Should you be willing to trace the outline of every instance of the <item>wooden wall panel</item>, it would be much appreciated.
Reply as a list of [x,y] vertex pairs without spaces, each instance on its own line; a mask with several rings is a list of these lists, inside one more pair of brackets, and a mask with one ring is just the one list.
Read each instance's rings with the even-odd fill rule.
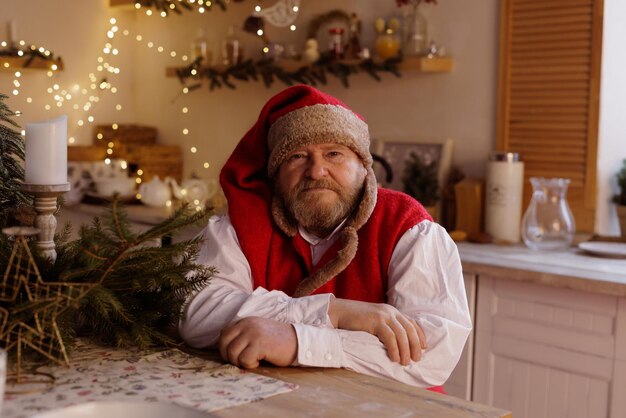
[[603,0],[501,0],[501,7],[497,149],[520,153],[525,165],[524,207],[528,205],[532,191],[528,178],[533,177],[566,177],[572,180],[568,194],[568,200],[575,217],[578,231],[592,232],[595,224],[597,143]]

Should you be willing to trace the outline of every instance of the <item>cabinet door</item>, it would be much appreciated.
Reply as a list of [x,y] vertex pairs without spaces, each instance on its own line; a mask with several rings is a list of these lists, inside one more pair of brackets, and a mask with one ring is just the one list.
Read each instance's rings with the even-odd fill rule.
[[563,177],[571,179],[568,194],[568,201],[575,217],[577,230],[593,232],[596,200],[597,147],[603,12],[603,0],[502,0],[500,4],[500,45],[497,149],[520,153],[525,165],[525,208],[532,193],[528,177]]
[[[472,395],[473,354],[474,350],[474,331],[472,331],[466,343],[458,363],[445,385],[445,390],[450,395],[471,401]],[[477,280],[476,275],[472,274],[464,273],[464,280],[465,288],[468,300],[468,303],[473,325],[475,326],[475,314],[476,288]]]
[[617,297],[608,296],[503,279],[480,276],[478,287],[474,381],[474,401],[510,410],[515,418],[556,417],[609,417],[610,392],[614,383],[615,327],[617,316]]

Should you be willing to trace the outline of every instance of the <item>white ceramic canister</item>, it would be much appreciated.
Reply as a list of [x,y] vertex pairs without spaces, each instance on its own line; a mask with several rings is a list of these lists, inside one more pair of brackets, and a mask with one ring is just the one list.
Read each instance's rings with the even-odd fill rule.
[[516,243],[520,241],[520,228],[522,212],[522,205],[524,170],[524,165],[519,158],[519,154],[510,152],[494,152],[490,156],[487,166],[486,182],[485,229],[496,241]]

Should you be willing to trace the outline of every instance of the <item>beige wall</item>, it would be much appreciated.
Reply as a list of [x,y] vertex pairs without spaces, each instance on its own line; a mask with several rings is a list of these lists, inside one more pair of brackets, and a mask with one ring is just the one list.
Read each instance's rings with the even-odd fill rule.
[[[344,101],[368,121],[373,138],[409,141],[413,138],[453,138],[455,142],[455,161],[468,175],[483,175],[485,157],[494,145],[497,63],[497,0],[479,1],[448,0],[422,7],[429,23],[431,35],[446,48],[455,61],[455,70],[449,74],[428,74],[406,73],[399,79],[386,73],[380,83],[363,74],[350,79],[351,87],[346,89],[335,78],[321,88]],[[237,83],[237,90],[198,91],[173,101],[181,88],[177,80],[164,78],[164,68],[177,61],[145,48],[137,48],[134,65],[135,110],[139,121],[159,126],[163,142],[184,144],[187,149],[192,146],[198,147],[198,154],[185,153],[185,170],[215,176],[237,142],[254,121],[264,101],[286,86],[277,81],[269,90],[259,83]],[[215,10],[204,16],[199,15],[164,19],[138,14],[136,29],[154,42],[187,52],[198,27],[206,28],[216,52],[229,24],[240,24],[249,13],[253,2],[231,4],[228,14]],[[271,39],[293,43],[300,51],[305,41],[305,27],[312,17],[335,8],[357,12],[363,22],[363,43],[371,45],[374,38],[373,19],[380,16],[388,17],[400,12],[393,0],[345,1],[302,1],[301,13],[296,22],[302,30],[293,33],[288,30],[269,27],[267,31]],[[250,55],[262,46],[257,37],[242,33],[241,38],[247,45]],[[207,171],[201,167],[204,160],[212,165]],[[191,111],[184,115],[180,109],[186,105]],[[185,137],[180,133],[186,127],[191,133]]]
[[[237,89],[210,92],[205,88],[185,96],[180,95],[181,87],[176,78],[165,78],[165,67],[181,64],[180,56],[190,51],[190,43],[200,26],[205,29],[216,54],[229,25],[240,25],[255,3],[251,0],[231,4],[226,14],[217,9],[203,15],[189,13],[164,19],[128,8],[109,8],[109,0],[0,0],[0,40],[7,39],[7,21],[16,22],[19,39],[45,47],[64,58],[66,70],[50,78],[40,71],[22,71],[20,94],[6,101],[12,109],[23,111],[19,124],[69,114],[68,133],[80,144],[91,144],[94,124],[136,122],[158,126],[161,143],[180,144],[185,148],[185,175],[195,172],[206,178],[217,176],[221,166],[240,138],[255,120],[263,103],[285,86],[277,81],[269,90],[259,83],[237,83]],[[373,138],[409,141],[413,138],[454,138],[454,163],[471,176],[484,176],[484,160],[495,143],[497,76],[498,0],[442,0],[436,5],[423,5],[431,36],[444,46],[454,59],[454,72],[447,74],[421,74],[407,72],[399,79],[385,73],[380,83],[362,74],[350,79],[351,87],[347,89],[334,79],[321,88],[341,99],[367,119]],[[620,23],[625,12],[621,0],[606,0],[598,168],[598,212],[596,230],[603,234],[618,234],[618,229],[613,206],[609,203],[610,195],[616,191],[614,175],[626,155],[622,114],[624,93],[623,59],[620,47],[624,32]],[[401,12],[392,0],[302,0],[297,32],[268,27],[267,32],[272,40],[290,43],[300,50],[304,43],[307,24],[312,17],[335,8],[358,13],[363,22],[362,44],[371,46],[375,35],[371,25],[375,17],[388,17]],[[87,112],[82,109],[86,97],[78,94],[59,109],[46,89],[54,84],[69,91],[74,84],[88,88],[90,72],[102,77],[96,70],[111,16],[117,19],[120,30],[112,43],[121,53],[110,61],[121,69],[120,75],[109,76],[109,81],[118,88],[118,93],[100,92],[100,101]],[[0,92],[9,93],[13,90],[14,72],[0,71]],[[255,56],[261,44],[257,37],[241,34],[250,56]],[[172,49],[180,54],[175,58],[168,56]],[[195,155],[188,151],[192,146],[199,148]],[[191,110],[186,115],[180,111],[184,106]],[[158,53],[156,46],[163,46],[166,52]],[[91,114],[95,119],[92,125],[86,120]],[[137,34],[144,36],[141,42],[134,40]],[[83,128],[76,125],[79,120],[85,120]],[[189,129],[190,135],[182,135],[183,128]],[[117,103],[122,105],[122,111],[114,110]],[[44,110],[45,103],[53,106],[51,110]],[[208,169],[202,168],[205,161],[211,163]],[[154,42],[155,47],[147,48],[148,41]],[[128,37],[121,34],[125,28],[129,31]],[[72,108],[74,103],[81,105],[77,111]]]
[[[42,72],[30,72],[22,77],[20,95],[9,100],[8,105],[25,113],[19,123],[49,118],[65,113],[70,116],[70,133],[80,145],[92,142],[92,126],[77,127],[77,121],[93,114],[96,123],[137,122],[158,126],[162,143],[183,145],[185,149],[185,170],[188,175],[193,171],[205,177],[214,177],[238,140],[254,121],[263,102],[285,86],[277,82],[269,90],[259,83],[237,83],[237,90],[221,90],[213,92],[203,89],[183,97],[179,95],[181,87],[176,78],[165,78],[165,67],[180,64],[180,55],[189,51],[189,45],[199,27],[205,28],[216,52],[229,24],[240,25],[253,6],[251,1],[231,4],[226,14],[216,9],[204,15],[186,14],[165,19],[129,9],[109,8],[107,0],[74,1],[70,0],[16,2],[12,0],[0,0],[0,29],[11,19],[16,22],[20,39],[44,46],[63,57],[67,69],[50,80]],[[455,58],[455,70],[449,74],[428,74],[406,73],[400,80],[386,73],[380,83],[362,74],[350,79],[351,87],[347,90],[335,78],[321,88],[344,101],[367,119],[374,138],[405,140],[413,138],[453,138],[455,142],[455,162],[470,175],[482,175],[485,157],[494,144],[497,42],[497,4],[495,0],[473,2],[446,0],[435,6],[427,5],[423,9],[430,25],[430,33]],[[56,82],[63,89],[78,83],[82,86],[89,84],[88,74],[94,72],[106,38],[109,17],[118,18],[120,30],[113,43],[121,53],[111,61],[123,71],[109,79],[118,89],[118,93],[103,92],[99,103],[88,113],[67,106],[43,110],[44,103],[54,104],[45,89]],[[300,50],[304,42],[306,25],[313,16],[335,8],[357,12],[363,21],[363,44],[371,44],[375,35],[371,24],[376,16],[388,17],[400,13],[393,0],[345,1],[306,1],[301,4],[302,11],[296,22],[302,30],[294,32],[270,27],[266,30],[272,39],[292,43]],[[241,34],[251,57],[262,45],[257,37]],[[2,72],[0,76],[0,91],[12,91],[12,73]],[[199,148],[196,155],[188,151],[191,145]],[[133,39],[138,33],[144,37],[141,43]],[[173,49],[179,53],[176,59],[168,55]],[[129,36],[120,35],[123,28],[131,31]],[[191,110],[187,115],[180,111],[185,105]],[[208,170],[201,166],[206,160],[212,165]],[[183,128],[190,129],[188,137],[181,134]],[[33,104],[26,104],[25,97],[33,97]],[[160,44],[166,51],[159,54],[156,49]],[[122,112],[114,109],[117,103],[123,106]],[[153,41],[156,47],[148,48],[147,41]]]

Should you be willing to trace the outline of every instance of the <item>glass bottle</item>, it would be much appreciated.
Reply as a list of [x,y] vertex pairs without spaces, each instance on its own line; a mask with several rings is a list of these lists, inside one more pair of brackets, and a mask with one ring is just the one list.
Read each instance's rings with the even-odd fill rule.
[[571,244],[575,230],[575,222],[566,198],[567,188],[571,180],[562,178],[540,178],[534,177],[530,179],[533,189],[533,193],[530,204],[524,215],[522,223],[522,237],[524,242],[529,248],[537,250],[564,250]]
[[200,64],[206,66],[211,65],[210,60],[208,47],[208,43],[206,38],[204,29],[198,28],[196,35],[192,43],[191,54],[191,58],[193,62],[201,58]]
[[242,43],[235,33],[235,26],[231,25],[229,27],[227,36],[223,43],[222,48],[222,59],[224,65],[235,65],[240,64],[243,60],[243,47]]
[[333,58],[340,59],[344,57],[343,44],[343,38],[344,28],[330,28],[329,31],[330,39],[329,50]]
[[418,6],[420,2],[414,0],[411,2],[412,6],[409,12],[405,17],[403,28],[403,36],[402,49],[404,57],[412,57],[425,55],[427,48],[428,37],[427,34],[427,21],[420,11]]

